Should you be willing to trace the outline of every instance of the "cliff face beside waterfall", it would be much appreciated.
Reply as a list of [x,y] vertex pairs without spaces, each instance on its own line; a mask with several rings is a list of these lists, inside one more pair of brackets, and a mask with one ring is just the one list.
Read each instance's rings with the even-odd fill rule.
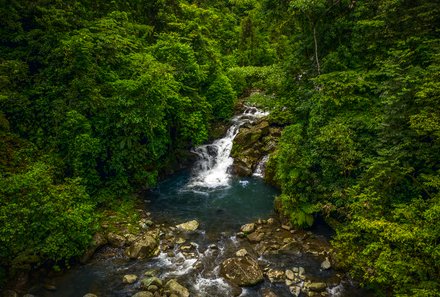
[[271,154],[275,150],[278,140],[281,135],[281,128],[274,125],[266,118],[262,118],[255,122],[247,124],[241,127],[241,128],[234,140],[231,155],[234,159],[233,166],[233,172],[240,176],[250,176],[255,172],[258,166],[263,160],[267,160],[266,156]]

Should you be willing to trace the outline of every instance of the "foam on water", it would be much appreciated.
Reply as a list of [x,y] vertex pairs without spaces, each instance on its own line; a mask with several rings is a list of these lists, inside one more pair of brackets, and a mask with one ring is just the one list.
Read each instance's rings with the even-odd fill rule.
[[209,278],[205,278],[200,276],[196,280],[194,285],[193,286],[194,290],[197,292],[197,296],[203,297],[212,296],[213,294],[226,296],[230,296],[230,292],[231,288],[221,277],[211,279]]
[[264,177],[264,175],[266,164],[269,159],[269,155],[267,155],[263,157],[258,164],[253,174],[253,176],[260,177]]

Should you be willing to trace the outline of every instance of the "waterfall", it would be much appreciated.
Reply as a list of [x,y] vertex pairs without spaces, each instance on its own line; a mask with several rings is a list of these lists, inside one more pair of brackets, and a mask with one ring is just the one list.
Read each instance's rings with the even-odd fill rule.
[[258,164],[253,174],[253,176],[255,176],[263,178],[264,177],[265,167],[266,169],[266,164],[269,159],[269,155],[267,155],[263,157]]
[[195,188],[199,187],[204,188],[209,188],[228,187],[231,176],[229,168],[233,163],[233,159],[230,155],[232,148],[234,138],[238,134],[240,127],[246,124],[255,122],[258,119],[268,115],[269,113],[258,110],[256,107],[246,106],[243,113],[234,117],[231,121],[231,125],[226,134],[223,138],[215,140],[213,143],[199,146],[192,150],[198,157],[193,169],[193,175],[188,185],[189,188]]

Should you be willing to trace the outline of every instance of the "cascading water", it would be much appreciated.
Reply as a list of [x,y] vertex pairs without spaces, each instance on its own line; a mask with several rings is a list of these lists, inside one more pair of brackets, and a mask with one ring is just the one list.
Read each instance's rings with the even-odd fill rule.
[[269,159],[269,155],[266,155],[261,159],[256,168],[254,174],[253,172],[253,176],[260,177],[264,177],[265,167],[266,169],[266,164]]
[[238,133],[241,126],[255,122],[258,119],[268,115],[268,113],[259,110],[255,107],[246,106],[243,113],[234,117],[232,120],[232,124],[223,138],[216,140],[211,144],[202,145],[193,149],[193,152],[198,155],[199,158],[194,167],[193,171],[193,175],[188,185],[188,188],[211,188],[228,187],[231,175],[229,169],[233,163],[233,159],[230,155],[232,148],[234,138]]

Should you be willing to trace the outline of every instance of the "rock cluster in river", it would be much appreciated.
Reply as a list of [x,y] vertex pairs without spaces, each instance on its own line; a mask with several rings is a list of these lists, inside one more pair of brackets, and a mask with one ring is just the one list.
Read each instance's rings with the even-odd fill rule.
[[[277,219],[270,218],[266,220],[261,220],[243,225],[237,234],[237,249],[225,258],[220,258],[219,273],[231,286],[230,296],[238,296],[241,292],[241,287],[252,286],[266,280],[276,286],[285,286],[295,296],[327,296],[328,288],[338,285],[341,281],[340,276],[319,280],[313,279],[303,267],[293,265],[292,267],[270,265],[261,259],[267,256],[280,254],[297,255],[301,253],[309,254],[316,258],[319,270],[326,271],[331,269],[332,250],[329,244],[325,241],[309,232],[294,230],[288,225],[280,223]],[[199,273],[205,269],[201,256],[207,253],[220,255],[220,247],[216,244],[212,244],[202,249],[190,239],[198,233],[199,222],[195,221],[183,222],[175,226],[167,226],[153,223],[148,216],[144,216],[139,222],[140,230],[138,234],[129,233],[125,230],[108,232],[105,236],[101,234],[95,235],[89,252],[98,250],[103,244],[108,244],[111,253],[105,249],[100,252],[99,256],[113,256],[117,254],[136,260],[156,256],[161,254],[171,258],[189,262],[191,272]],[[121,279],[121,283],[132,291],[132,297],[186,297],[191,295],[183,280],[179,278],[161,277],[157,271],[151,270],[138,274],[128,272]],[[260,296],[271,297],[277,296],[268,288],[260,291]]]
[[[266,266],[265,262],[259,262],[249,255],[263,256],[272,255],[283,253],[290,254],[306,253],[311,255],[321,262],[321,270],[327,270],[331,268],[331,264],[330,259],[332,250],[328,243],[310,232],[294,230],[288,225],[279,224],[273,218],[266,220],[260,220],[254,223],[250,223],[242,226],[237,236],[251,245],[245,249],[241,249],[236,252],[236,257],[229,258],[222,263],[221,270],[222,276],[231,283],[238,286],[246,286],[254,284],[262,280],[263,276],[272,283],[278,285],[285,284],[294,297],[302,294],[306,296],[328,296],[328,288],[338,285],[341,280],[341,276],[337,275],[324,281],[317,281],[310,278],[304,267],[296,266],[284,268]],[[263,296],[272,297],[277,295],[266,288],[266,291],[261,293]]]
[[[190,295],[189,290],[178,282],[176,279],[170,279],[165,282],[161,279],[153,275],[152,271],[147,271],[136,286],[141,290],[137,292],[131,297],[189,297]],[[123,280],[124,284],[127,278],[132,279],[132,275],[126,275]],[[135,281],[129,284],[136,282],[136,279]]]

